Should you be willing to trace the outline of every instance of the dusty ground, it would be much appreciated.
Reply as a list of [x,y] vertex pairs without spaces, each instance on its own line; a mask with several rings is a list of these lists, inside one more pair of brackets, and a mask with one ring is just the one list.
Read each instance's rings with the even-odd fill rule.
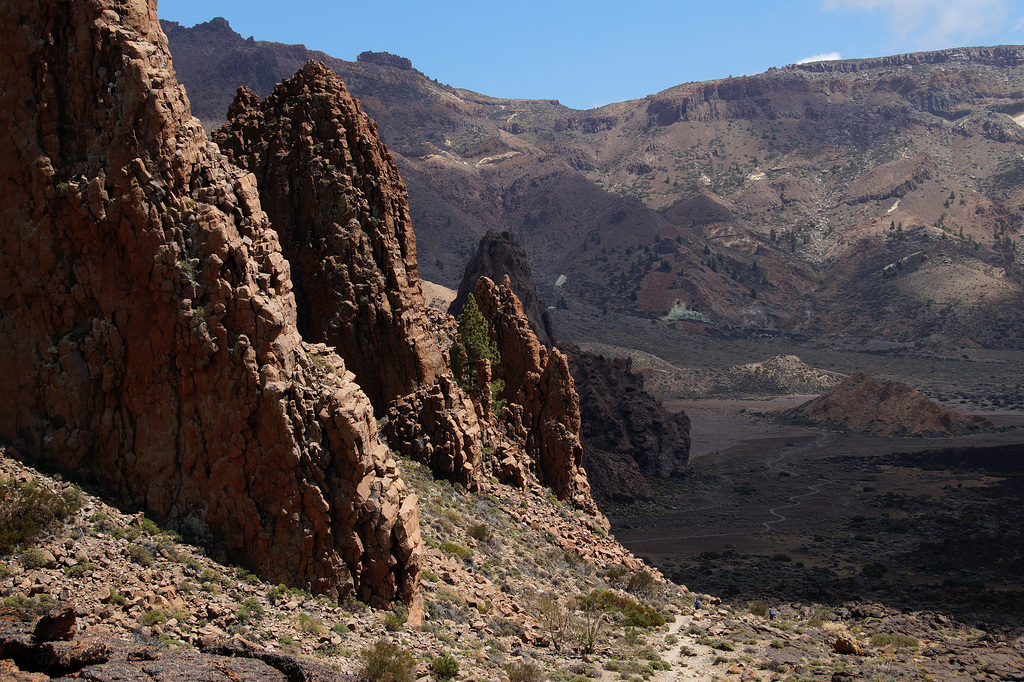
[[[1019,550],[1019,512],[1024,502],[1010,479],[958,467],[920,468],[890,454],[937,450],[954,446],[985,447],[1024,442],[1024,413],[1010,409],[973,408],[1004,428],[1000,433],[948,439],[900,439],[853,435],[777,424],[759,417],[758,413],[803,402],[807,395],[767,399],[674,401],[669,409],[684,409],[692,420],[691,479],[661,482],[652,501],[610,511],[614,533],[627,548],[694,588],[741,602],[746,599],[839,601],[865,595],[916,608],[940,606],[959,618],[972,613],[1007,624],[1024,614],[1021,598],[1000,598],[1005,592],[1020,595],[1024,572]],[[963,537],[989,539],[979,550],[1001,567],[954,559]],[[920,594],[929,587],[933,595]]]

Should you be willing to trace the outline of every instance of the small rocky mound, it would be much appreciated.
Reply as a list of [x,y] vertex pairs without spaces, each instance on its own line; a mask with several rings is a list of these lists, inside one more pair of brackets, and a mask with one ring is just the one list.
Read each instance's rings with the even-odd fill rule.
[[549,349],[557,343],[550,315],[538,296],[535,282],[526,252],[509,232],[489,232],[481,239],[478,249],[467,265],[455,299],[449,307],[449,312],[457,318],[469,295],[475,293],[478,278],[485,277],[499,283],[507,275],[513,292],[519,299],[526,315],[539,341]]
[[839,373],[818,369],[808,365],[795,355],[778,355],[762,362],[736,366],[727,371],[723,388],[727,387],[746,393],[779,395],[788,394],[818,394],[836,387],[842,382],[845,376]]
[[857,373],[830,391],[804,404],[780,413],[786,420],[802,424],[859,432],[873,435],[902,437],[913,436],[950,436],[986,430],[995,430],[995,426],[983,417],[962,414],[935,403],[918,391],[904,384],[894,383],[881,383],[864,373]]
[[567,344],[562,348],[567,354],[581,405],[581,437],[584,447],[584,464],[594,495],[604,499],[615,499],[624,495],[651,495],[648,477],[666,478],[685,474],[688,470],[690,420],[684,413],[669,414],[662,404],[646,392],[642,375],[632,370],[632,361],[628,358],[609,358]]
[[924,180],[930,178],[935,169],[935,161],[929,155],[921,155],[911,159],[901,159],[880,165],[866,173],[851,184],[842,197],[842,201],[851,204],[894,197],[901,197],[914,189]]

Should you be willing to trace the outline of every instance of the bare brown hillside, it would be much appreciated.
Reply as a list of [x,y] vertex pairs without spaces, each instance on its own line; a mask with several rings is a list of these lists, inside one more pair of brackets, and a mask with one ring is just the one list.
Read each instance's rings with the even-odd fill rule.
[[679,302],[703,314],[719,329],[845,334],[904,343],[925,339],[1016,348],[1022,335],[1019,213],[1024,204],[1024,131],[1012,117],[1024,111],[1024,70],[1019,47],[973,48],[775,69],[760,75],[681,85],[644,98],[580,112],[552,102],[495,98],[439,84],[409,65],[377,60],[346,62],[291,46],[243,40],[221,19],[191,28],[167,26],[178,72],[203,117],[221,118],[237,83],[259,91],[298,67],[297,56],[324,59],[378,122],[408,185],[423,277],[454,287],[479,238],[488,230],[511,232],[529,252],[543,297],[606,315],[608,325],[623,315],[659,318]]

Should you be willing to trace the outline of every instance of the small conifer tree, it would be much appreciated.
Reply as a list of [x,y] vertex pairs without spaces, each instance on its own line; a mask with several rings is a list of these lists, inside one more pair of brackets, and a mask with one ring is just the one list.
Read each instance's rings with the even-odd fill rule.
[[461,387],[466,390],[476,386],[476,364],[481,359],[488,359],[494,367],[500,362],[500,354],[495,341],[490,338],[488,324],[475,302],[475,298],[471,293],[458,319],[457,339],[451,350],[452,369],[456,379]]

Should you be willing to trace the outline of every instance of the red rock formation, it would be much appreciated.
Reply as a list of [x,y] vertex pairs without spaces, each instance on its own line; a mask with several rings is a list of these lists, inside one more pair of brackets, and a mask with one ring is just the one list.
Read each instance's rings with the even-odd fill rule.
[[[366,600],[415,599],[421,551],[416,497],[405,494],[394,464],[378,438],[370,402],[335,353],[301,339],[289,265],[260,203],[253,175],[228,164],[206,138],[174,76],[153,1],[49,3],[11,0],[0,6],[0,83],[0,174],[5,188],[0,197],[0,358],[0,435],[30,457],[79,472],[156,516],[216,537],[226,554],[271,579],[334,595],[354,590]],[[371,129],[362,129],[361,148],[372,148]]]
[[436,476],[459,483],[471,490],[479,489],[481,478],[483,431],[472,402],[450,377],[443,377],[437,384],[401,398],[392,404],[384,431],[389,443],[401,454],[427,465]]
[[228,113],[229,123],[213,135],[230,160],[255,173],[261,201],[281,239],[283,253],[290,263],[299,313],[299,329],[306,340],[334,345],[381,415],[389,401],[433,383],[446,369],[440,350],[428,331],[417,268],[415,239],[409,215],[406,189],[391,155],[378,136],[376,124],[362,112],[339,78],[319,62],[308,62],[294,77],[284,80],[264,102],[246,88],[241,88]]
[[858,372],[828,392],[800,406],[780,412],[784,419],[801,423],[855,431],[883,436],[948,436],[984,430],[994,430],[995,426],[988,420],[978,416],[965,415],[935,403],[918,391],[904,384],[892,383],[882,384],[866,374]]
[[557,344],[550,314],[540,300],[526,252],[509,232],[488,232],[481,240],[477,249],[467,265],[456,297],[449,307],[449,312],[457,318],[470,295],[475,292],[477,280],[481,277],[487,277],[493,281],[500,281],[508,275],[514,293],[520,301],[538,339],[548,349]]
[[579,401],[565,355],[555,348],[549,352],[539,343],[506,276],[500,286],[484,276],[476,284],[476,298],[481,312],[489,322],[502,359],[494,369],[494,377],[506,381],[502,396],[508,400],[507,413],[503,415],[511,434],[523,442],[528,467],[542,483],[552,488],[559,499],[570,500],[578,508],[598,514],[582,464],[582,446],[579,439],[580,421]]
[[580,397],[582,422],[581,437],[585,450],[585,466],[594,494],[611,499],[616,493],[651,495],[651,489],[645,477],[666,477],[683,475],[688,472],[690,421],[684,413],[671,414],[645,390],[642,376],[631,369],[631,361],[627,358],[608,358],[568,345],[561,349],[568,355],[576,389]]

